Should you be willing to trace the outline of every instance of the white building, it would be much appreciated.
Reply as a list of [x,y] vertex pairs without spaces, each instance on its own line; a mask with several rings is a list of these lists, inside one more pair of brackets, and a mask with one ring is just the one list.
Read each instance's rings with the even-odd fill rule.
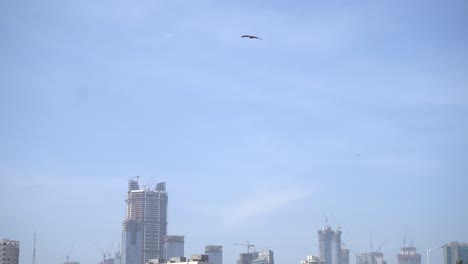
[[323,260],[322,262],[319,257],[314,255],[307,255],[306,260],[301,261],[301,264],[323,264]]
[[7,239],[0,239],[0,264],[18,264],[19,262],[19,249],[20,245],[18,241],[11,240]]
[[192,255],[191,259],[188,259],[184,257],[171,257],[169,261],[165,262],[161,259],[150,259],[145,263],[148,264],[165,264],[163,263],[172,264],[211,264],[208,260],[208,255],[202,254],[198,255]]
[[272,250],[265,250],[261,251],[257,251],[246,253],[242,253],[240,254],[238,259],[237,264],[274,264],[274,255]]
[[386,264],[387,262],[383,259],[384,257],[383,253],[379,252],[372,252],[368,253],[356,254],[356,264]]

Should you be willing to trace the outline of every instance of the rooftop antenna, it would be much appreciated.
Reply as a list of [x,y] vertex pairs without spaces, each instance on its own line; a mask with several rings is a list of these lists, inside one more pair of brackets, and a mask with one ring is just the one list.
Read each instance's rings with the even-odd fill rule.
[[370,231],[370,249],[371,249],[370,251],[372,254],[373,250],[372,235],[372,234]]
[[33,251],[33,255],[32,264],[36,264],[36,232],[34,232],[34,241],[33,239],[34,243],[32,244],[34,244]]

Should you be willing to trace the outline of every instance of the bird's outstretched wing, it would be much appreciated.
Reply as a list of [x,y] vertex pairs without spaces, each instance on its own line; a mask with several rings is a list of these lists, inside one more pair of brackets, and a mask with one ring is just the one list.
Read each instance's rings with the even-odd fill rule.
[[243,35],[240,37],[245,38],[255,39],[264,40],[256,36],[250,35]]

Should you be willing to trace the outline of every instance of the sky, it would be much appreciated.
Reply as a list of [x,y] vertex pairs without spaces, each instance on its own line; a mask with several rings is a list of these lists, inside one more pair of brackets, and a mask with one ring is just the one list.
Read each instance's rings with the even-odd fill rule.
[[[37,264],[58,264],[64,262],[66,255],[82,264],[98,264],[102,252],[116,250],[120,241],[128,178],[139,175],[141,185],[165,180],[169,195],[169,234],[185,235],[185,255],[202,253],[205,245],[224,245],[224,263],[233,264],[244,247],[232,245],[248,241],[257,247],[274,251],[276,264],[298,263],[309,254],[318,255],[317,231],[323,227],[325,216],[332,228],[343,227],[342,240],[350,250],[351,263],[355,263],[355,254],[371,251],[370,233],[374,250],[386,241],[381,250],[389,264],[394,264],[406,233],[406,244],[413,242],[426,261],[426,249],[455,241],[468,242],[466,187],[468,183],[468,3],[462,0],[296,1],[132,0],[45,0],[41,1],[2,0],[0,6],[0,237],[21,241],[20,264],[32,264],[33,234],[37,231]],[[441,249],[431,252],[431,263],[442,263]],[[257,35],[264,40],[241,39],[244,34]]]

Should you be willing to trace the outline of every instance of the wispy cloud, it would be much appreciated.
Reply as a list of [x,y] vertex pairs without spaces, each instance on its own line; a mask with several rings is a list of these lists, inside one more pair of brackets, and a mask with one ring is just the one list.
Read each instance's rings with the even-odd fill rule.
[[313,192],[299,187],[291,187],[289,188],[285,188],[255,193],[247,199],[238,202],[223,210],[222,209],[221,216],[225,227],[230,227],[241,221],[245,220],[252,217],[270,213],[292,202],[297,201],[313,194]]

